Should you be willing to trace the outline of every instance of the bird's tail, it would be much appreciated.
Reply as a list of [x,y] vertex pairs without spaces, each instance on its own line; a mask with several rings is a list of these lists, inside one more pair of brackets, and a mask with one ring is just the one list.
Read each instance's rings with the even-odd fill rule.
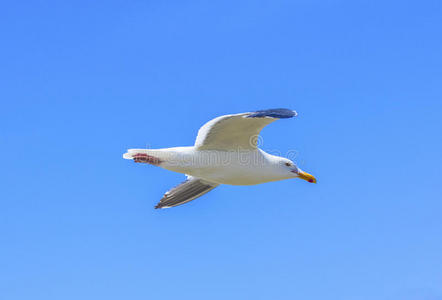
[[[157,161],[158,162],[165,162],[176,159],[177,157],[177,153],[180,153],[175,150],[180,148],[165,148],[163,149],[128,149],[126,153],[123,154],[123,158],[126,159],[137,159],[140,157],[149,157],[153,162]],[[151,163],[151,161],[148,162]]]
[[129,149],[123,156],[124,159],[132,159],[136,162],[141,163],[146,163],[158,166],[162,164],[162,163],[166,161],[167,157],[164,152],[159,149]]
[[128,149],[126,153],[123,154],[123,158],[126,159],[133,159],[135,155],[139,154],[143,154],[152,155],[152,152],[154,152],[150,149]]

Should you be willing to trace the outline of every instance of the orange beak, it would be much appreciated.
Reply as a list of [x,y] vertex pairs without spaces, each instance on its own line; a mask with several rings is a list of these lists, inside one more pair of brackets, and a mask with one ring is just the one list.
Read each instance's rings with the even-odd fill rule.
[[316,183],[316,178],[312,175],[303,171],[300,170],[298,174],[298,177],[311,183]]

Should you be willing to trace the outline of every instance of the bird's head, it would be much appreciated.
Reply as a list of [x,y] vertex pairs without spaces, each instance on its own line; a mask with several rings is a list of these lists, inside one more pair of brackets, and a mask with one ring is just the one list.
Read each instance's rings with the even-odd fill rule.
[[284,159],[281,159],[280,165],[284,172],[288,173],[289,171],[290,173],[290,177],[299,178],[300,178],[307,181],[311,183],[316,183],[316,178],[312,175],[308,173],[303,171],[299,168],[297,167],[295,163],[294,163],[288,159],[282,158]]

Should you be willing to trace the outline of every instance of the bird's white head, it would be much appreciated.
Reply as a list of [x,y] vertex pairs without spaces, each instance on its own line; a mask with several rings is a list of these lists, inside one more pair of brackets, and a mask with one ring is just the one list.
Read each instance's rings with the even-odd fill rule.
[[286,173],[288,178],[300,178],[307,181],[311,183],[316,183],[316,178],[312,175],[308,173],[303,171],[299,168],[291,160],[284,158],[281,157],[279,163],[278,163],[280,171]]

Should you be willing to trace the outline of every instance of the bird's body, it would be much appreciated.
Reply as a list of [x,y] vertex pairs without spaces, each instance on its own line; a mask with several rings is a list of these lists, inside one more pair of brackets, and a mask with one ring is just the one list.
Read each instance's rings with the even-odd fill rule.
[[126,159],[132,159],[136,162],[152,164],[174,172],[186,174],[188,178],[185,182],[167,192],[156,207],[161,208],[176,206],[190,201],[206,193],[221,184],[236,185],[252,185],[298,177],[311,182],[317,182],[313,176],[301,170],[289,159],[269,154],[258,148],[257,143],[259,133],[263,127],[280,118],[290,118],[296,116],[296,112],[286,109],[272,109],[248,113],[221,116],[208,122],[200,129],[194,146],[157,149],[130,149],[122,156]]
[[130,149],[126,157],[133,157],[130,155],[143,154],[158,158],[161,162],[157,165],[168,170],[204,179],[218,184],[239,185],[252,185],[292,178],[291,174],[281,172],[273,165],[278,163],[278,157],[267,153],[260,149],[231,151],[213,150],[200,150],[193,146],[188,147],[179,147],[160,149]]

